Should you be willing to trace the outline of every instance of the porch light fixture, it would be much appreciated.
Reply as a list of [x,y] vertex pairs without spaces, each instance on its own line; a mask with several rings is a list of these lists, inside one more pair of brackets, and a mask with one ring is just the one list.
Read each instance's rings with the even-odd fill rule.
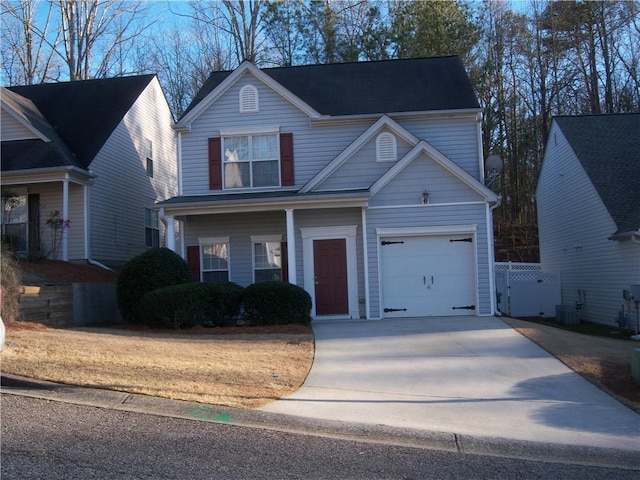
[[422,204],[426,205],[427,204],[429,203],[429,193],[426,189],[422,194]]

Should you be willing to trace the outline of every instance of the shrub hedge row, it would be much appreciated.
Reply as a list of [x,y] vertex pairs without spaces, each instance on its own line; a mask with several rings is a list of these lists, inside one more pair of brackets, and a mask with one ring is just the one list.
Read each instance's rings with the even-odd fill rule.
[[231,282],[195,283],[186,262],[178,255],[165,248],[153,248],[129,261],[120,273],[117,286],[119,307],[124,321],[131,323],[142,323],[155,327],[178,328],[229,326],[241,321],[254,325],[271,325],[297,323],[308,325],[311,321],[311,297],[306,291],[298,286],[278,281],[256,283],[244,288]]

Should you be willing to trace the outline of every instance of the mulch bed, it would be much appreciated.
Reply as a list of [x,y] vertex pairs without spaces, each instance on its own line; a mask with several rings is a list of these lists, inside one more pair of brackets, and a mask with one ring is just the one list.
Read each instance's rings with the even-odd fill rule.
[[74,283],[97,282],[116,282],[118,276],[117,272],[94,265],[88,264],[76,264],[68,262],[60,261],[45,260],[39,263],[32,263],[22,260],[18,262],[20,273],[21,283],[25,285],[61,285]]

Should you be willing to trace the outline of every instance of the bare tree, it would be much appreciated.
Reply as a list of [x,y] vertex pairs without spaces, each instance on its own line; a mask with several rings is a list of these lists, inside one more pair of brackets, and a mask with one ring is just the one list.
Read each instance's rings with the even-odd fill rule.
[[[53,9],[51,4],[37,0],[19,0],[8,2],[2,2],[2,65],[8,84],[29,84],[40,83],[58,76],[58,66],[54,60],[55,49],[58,43],[59,33],[53,25]],[[36,22],[36,13],[40,14]]]
[[266,4],[264,0],[223,0],[219,2],[197,1],[191,3],[192,11],[192,17],[204,27],[212,29],[219,29],[228,35],[234,51],[237,64],[245,60],[255,63],[259,63],[263,52],[262,37],[261,33],[264,26],[262,20],[263,8]]
[[110,72],[115,53],[129,42],[134,41],[149,25],[140,21],[147,6],[144,2],[130,2],[115,0],[57,0],[60,13],[61,44],[58,53],[67,66],[70,80],[76,80],[107,76]]

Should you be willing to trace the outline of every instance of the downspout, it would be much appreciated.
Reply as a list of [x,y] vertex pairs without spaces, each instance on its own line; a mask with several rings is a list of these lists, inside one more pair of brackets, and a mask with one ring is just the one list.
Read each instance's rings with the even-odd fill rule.
[[297,285],[297,268],[295,250],[295,229],[293,209],[285,209],[286,219],[287,245],[288,275],[288,280],[290,284]]
[[[68,221],[69,209],[69,174],[65,172],[65,177],[63,181],[63,195],[62,218],[65,223]],[[64,225],[62,228],[62,260],[66,262],[68,261],[68,229]]]
[[182,184],[182,159],[181,144],[182,146],[181,137],[182,133],[178,130],[177,143],[177,169],[178,191],[178,196],[181,196],[183,191]]
[[367,239],[368,233],[367,227],[366,212],[366,207],[362,207],[361,209],[362,221],[363,253],[364,265],[365,309],[365,315],[367,320],[371,319],[370,318],[370,297],[369,286],[368,247],[368,243]]

